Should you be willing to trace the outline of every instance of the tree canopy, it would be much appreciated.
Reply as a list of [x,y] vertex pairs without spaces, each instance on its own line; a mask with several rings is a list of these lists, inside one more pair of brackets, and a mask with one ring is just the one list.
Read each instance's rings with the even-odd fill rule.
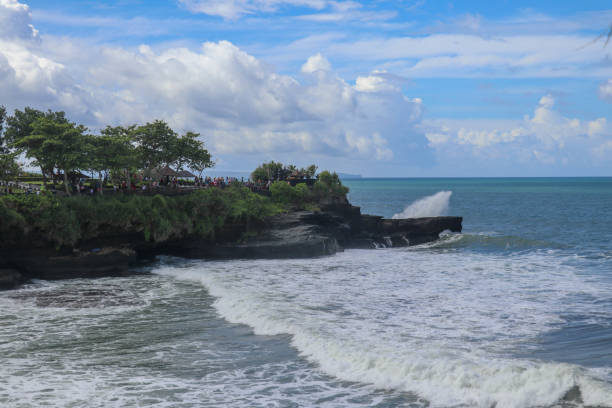
[[11,172],[0,173],[0,178],[5,179],[15,169],[9,165],[10,160],[21,154],[32,160],[32,164],[39,166],[44,177],[63,172],[66,190],[69,194],[67,175],[72,172],[81,171],[95,173],[109,177],[113,175],[130,182],[130,175],[138,171],[150,171],[160,167],[171,166],[180,171],[189,168],[201,174],[203,170],[214,165],[210,154],[199,137],[198,133],[190,132],[180,135],[161,119],[144,125],[120,126],[108,126],[100,131],[100,134],[91,134],[85,126],[69,121],[64,112],[42,111],[27,107],[23,111],[15,110],[14,114],[7,117],[5,108],[0,108],[0,138],[1,168],[12,168]]
[[251,173],[251,179],[256,182],[266,182],[271,181],[286,180],[290,178],[295,178],[299,179],[304,178],[313,178],[317,170],[317,166],[313,164],[305,168],[298,168],[294,165],[285,165],[279,162],[270,161],[259,166]]
[[15,152],[12,152],[6,143],[6,140],[4,134],[4,130],[6,118],[6,108],[0,105],[0,180],[12,180],[20,173],[20,167],[16,159],[19,154]]

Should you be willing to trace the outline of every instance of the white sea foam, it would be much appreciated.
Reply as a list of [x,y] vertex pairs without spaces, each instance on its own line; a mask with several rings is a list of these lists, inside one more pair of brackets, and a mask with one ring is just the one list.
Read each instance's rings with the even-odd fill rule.
[[579,386],[586,405],[612,406],[612,388],[594,373],[575,365],[551,362],[547,363],[511,357],[513,349],[530,347],[536,337],[562,322],[561,316],[569,306],[577,311],[610,317],[611,310],[595,310],[598,306],[592,302],[581,303],[575,299],[585,294],[599,296],[608,289],[584,281],[555,255],[546,252],[507,256],[443,254],[409,251],[387,250],[381,252],[351,251],[328,259],[301,261],[213,262],[189,269],[162,267],[155,273],[203,283],[216,299],[215,308],[227,321],[250,325],[258,335],[291,334],[293,346],[305,357],[319,366],[324,372],[343,380],[372,384],[377,387],[416,393],[430,401],[433,406],[525,407],[554,405],[574,384]]
[[453,191],[441,191],[436,194],[419,199],[415,201],[408,206],[400,213],[393,215],[392,219],[418,218],[421,217],[431,217],[443,215],[448,211],[451,197]]

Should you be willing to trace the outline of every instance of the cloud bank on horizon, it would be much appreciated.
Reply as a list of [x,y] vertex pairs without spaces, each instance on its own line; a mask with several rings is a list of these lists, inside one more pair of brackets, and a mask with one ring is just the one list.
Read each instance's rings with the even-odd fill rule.
[[[199,131],[222,168],[247,171],[261,161],[273,159],[306,164],[312,161],[339,171],[378,176],[578,175],[611,175],[612,131],[609,115],[612,110],[612,66],[609,49],[591,41],[596,37],[587,27],[587,12],[572,12],[556,19],[531,12],[519,18],[499,17],[494,21],[478,15],[464,14],[437,21],[404,35],[412,24],[405,15],[418,12],[425,2],[403,2],[401,6],[381,9],[354,1],[300,0],[181,0],[171,5],[153,0],[149,7],[173,6],[176,16],[136,16],[119,3],[110,2],[110,10],[69,8],[41,8],[38,15],[36,1],[0,0],[0,104],[12,109],[28,106],[66,111],[70,117],[93,128],[111,124],[143,123],[161,117],[177,129]],[[245,40],[244,35],[261,31],[275,24],[282,35],[285,23],[295,28],[287,41]],[[184,33],[187,22],[213,25],[222,33]],[[143,29],[127,28],[122,38],[138,41],[116,40],[123,21]],[[350,26],[366,27],[369,35],[355,35]],[[94,35],[82,33],[82,26],[97,27]],[[602,13],[612,21],[612,9]]]

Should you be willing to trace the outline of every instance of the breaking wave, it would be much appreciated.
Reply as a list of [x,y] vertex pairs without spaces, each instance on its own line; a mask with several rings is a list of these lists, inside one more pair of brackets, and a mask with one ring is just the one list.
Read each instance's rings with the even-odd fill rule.
[[[203,284],[216,299],[214,306],[220,315],[230,322],[249,325],[259,335],[291,334],[291,342],[301,355],[317,365],[324,372],[342,380],[370,384],[378,388],[412,393],[427,400],[431,406],[467,406],[509,408],[552,406],[563,400],[570,390],[579,388],[584,405],[611,407],[612,385],[593,371],[573,364],[516,358],[508,351],[528,339],[533,339],[560,322],[560,314],[568,299],[598,290],[578,278],[572,269],[544,254],[521,255],[511,259],[482,256],[468,257],[458,269],[458,257],[438,258],[435,267],[429,254],[388,250],[388,260],[376,262],[359,251],[348,251],[325,265],[319,260],[284,262],[274,261],[206,263],[191,269],[161,268],[154,273]],[[397,266],[408,264],[409,259],[413,270]]]

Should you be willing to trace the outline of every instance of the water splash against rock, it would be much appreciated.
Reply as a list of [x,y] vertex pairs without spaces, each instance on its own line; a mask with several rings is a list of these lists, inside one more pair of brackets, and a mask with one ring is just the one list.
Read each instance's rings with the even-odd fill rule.
[[433,195],[418,199],[408,206],[400,213],[395,214],[392,218],[395,219],[414,218],[425,217],[431,217],[444,215],[448,210],[452,193],[452,191],[441,191]]

